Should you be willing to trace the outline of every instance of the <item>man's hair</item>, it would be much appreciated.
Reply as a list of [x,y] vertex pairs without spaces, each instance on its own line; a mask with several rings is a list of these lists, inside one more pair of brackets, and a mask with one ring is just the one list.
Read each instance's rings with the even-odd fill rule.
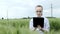
[[35,7],[41,7],[43,10],[43,6],[42,5],[38,5]]

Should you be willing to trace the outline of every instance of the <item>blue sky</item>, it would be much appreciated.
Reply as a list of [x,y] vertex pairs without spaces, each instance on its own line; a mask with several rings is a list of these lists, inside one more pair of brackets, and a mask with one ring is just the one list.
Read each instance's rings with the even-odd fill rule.
[[35,12],[35,6],[38,5],[42,5],[44,9],[43,12],[43,16],[47,17],[48,15],[48,17],[51,16],[51,7],[50,9],[51,5],[52,2],[53,6],[53,16],[56,17],[60,17],[60,3],[59,5],[60,1],[60,0],[0,0],[0,19],[2,17],[7,18],[7,10],[8,12],[8,18],[20,18],[29,16],[32,17],[36,15]]

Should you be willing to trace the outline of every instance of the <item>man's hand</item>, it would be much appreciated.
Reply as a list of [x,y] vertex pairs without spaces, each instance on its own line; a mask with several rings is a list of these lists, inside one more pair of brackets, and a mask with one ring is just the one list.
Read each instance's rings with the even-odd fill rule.
[[42,26],[38,25],[38,29],[46,33],[47,34],[48,34],[48,32],[42,28],[40,27]]
[[39,29],[42,29],[40,25],[37,25],[38,30]]
[[37,26],[39,30],[44,31],[43,28],[42,29],[40,25]]
[[34,31],[38,28],[37,27],[33,27],[35,28]]

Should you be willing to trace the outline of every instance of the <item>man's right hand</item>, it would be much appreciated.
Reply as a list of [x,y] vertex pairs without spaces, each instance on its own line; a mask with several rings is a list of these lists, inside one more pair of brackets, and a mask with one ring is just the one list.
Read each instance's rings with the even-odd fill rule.
[[37,28],[38,27],[34,27],[34,32]]

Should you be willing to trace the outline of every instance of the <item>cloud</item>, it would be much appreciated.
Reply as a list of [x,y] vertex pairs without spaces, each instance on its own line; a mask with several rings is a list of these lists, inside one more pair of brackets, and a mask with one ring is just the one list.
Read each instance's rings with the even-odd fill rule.
[[[58,14],[60,13],[60,10],[59,10],[60,9],[60,4],[59,3],[60,3],[60,0],[0,0],[0,18],[3,17],[7,18],[7,10],[8,10],[8,16],[9,18],[20,18],[20,17],[34,16],[35,15],[35,7],[36,5],[42,5],[44,7],[44,16],[51,16],[51,12],[50,12],[51,11],[50,9],[51,9],[51,1],[53,5],[53,8],[55,12],[54,13],[54,15],[55,17],[60,17]],[[56,14],[55,13],[56,12]],[[57,11],[57,12],[56,11]]]

